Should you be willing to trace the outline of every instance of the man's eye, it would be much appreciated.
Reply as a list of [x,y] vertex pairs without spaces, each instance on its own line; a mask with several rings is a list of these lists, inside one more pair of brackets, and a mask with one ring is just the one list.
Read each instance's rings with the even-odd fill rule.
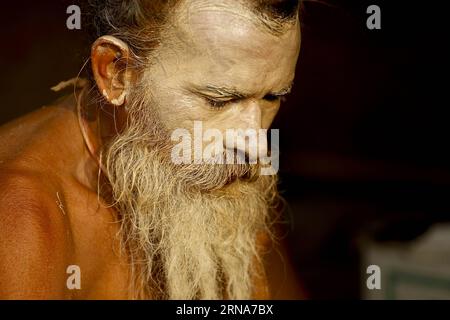
[[232,102],[232,100],[225,101],[210,99],[206,98],[208,99],[206,99],[211,108],[216,109],[221,109],[225,107],[228,103]]
[[271,102],[280,100],[283,101],[285,100],[285,96],[281,96],[272,94],[269,94],[264,97],[264,100]]

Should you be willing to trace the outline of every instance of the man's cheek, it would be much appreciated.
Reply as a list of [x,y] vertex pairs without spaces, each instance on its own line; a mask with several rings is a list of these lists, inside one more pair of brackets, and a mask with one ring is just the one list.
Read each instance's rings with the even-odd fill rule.
[[262,116],[262,128],[266,129],[270,128],[271,125],[279,111],[280,105],[277,105],[277,106],[270,108],[266,108],[263,113]]
[[226,110],[214,110],[208,113],[207,117],[205,117],[203,121],[204,125],[204,128],[208,129],[209,128],[213,129],[217,129],[224,133],[228,129],[236,129],[241,127],[240,113],[236,110],[230,108]]

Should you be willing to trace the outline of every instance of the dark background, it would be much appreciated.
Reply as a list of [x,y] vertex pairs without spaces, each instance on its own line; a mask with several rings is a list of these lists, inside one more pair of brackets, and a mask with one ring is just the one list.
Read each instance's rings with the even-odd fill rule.
[[[450,51],[446,11],[435,2],[387,1],[331,1],[304,2],[302,17],[302,48],[294,91],[282,109],[273,127],[281,130],[281,189],[289,204],[287,213],[293,224],[289,240],[297,268],[310,298],[360,298],[360,260],[356,240],[362,234],[381,241],[388,240],[408,241],[420,235],[433,223],[449,220],[450,204],[450,154],[447,147],[449,106],[447,100]],[[71,31],[66,28],[66,7],[79,1],[39,1],[3,2],[0,7],[1,65],[0,92],[2,101],[0,124],[53,101],[59,95],[48,90],[51,86],[75,76],[83,64],[89,49],[85,44],[83,30]],[[380,5],[382,14],[382,30],[366,29],[366,8],[371,4]]]

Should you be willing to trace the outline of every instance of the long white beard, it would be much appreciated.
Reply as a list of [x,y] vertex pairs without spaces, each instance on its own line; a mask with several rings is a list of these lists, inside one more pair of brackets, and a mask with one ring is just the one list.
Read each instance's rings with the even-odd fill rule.
[[[256,238],[261,233],[268,233],[274,204],[278,198],[275,176],[252,176],[252,181],[235,177],[252,171],[250,167],[217,165],[176,166],[170,162],[166,133],[155,122],[155,118],[140,118],[130,113],[131,125],[110,143],[104,152],[104,167],[111,186],[114,205],[121,217],[121,238],[123,246],[130,258],[132,273],[132,291],[135,298],[180,299],[250,299],[253,293],[253,281],[260,271],[254,264],[260,257]],[[227,184],[232,176],[235,181]],[[152,121],[144,125],[143,121]]]

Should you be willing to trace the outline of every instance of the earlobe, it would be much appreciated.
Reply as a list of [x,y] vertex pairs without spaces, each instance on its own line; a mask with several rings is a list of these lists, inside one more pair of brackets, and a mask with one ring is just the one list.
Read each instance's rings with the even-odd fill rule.
[[125,102],[126,90],[124,89],[120,96],[117,98],[115,98],[110,101],[113,105],[118,106],[120,106],[124,104]]
[[121,40],[112,36],[106,35],[97,39],[92,46],[91,53],[91,61],[93,74],[99,90],[107,101],[116,106],[124,105],[130,78],[128,74],[130,71],[128,65],[130,52],[127,44]]

